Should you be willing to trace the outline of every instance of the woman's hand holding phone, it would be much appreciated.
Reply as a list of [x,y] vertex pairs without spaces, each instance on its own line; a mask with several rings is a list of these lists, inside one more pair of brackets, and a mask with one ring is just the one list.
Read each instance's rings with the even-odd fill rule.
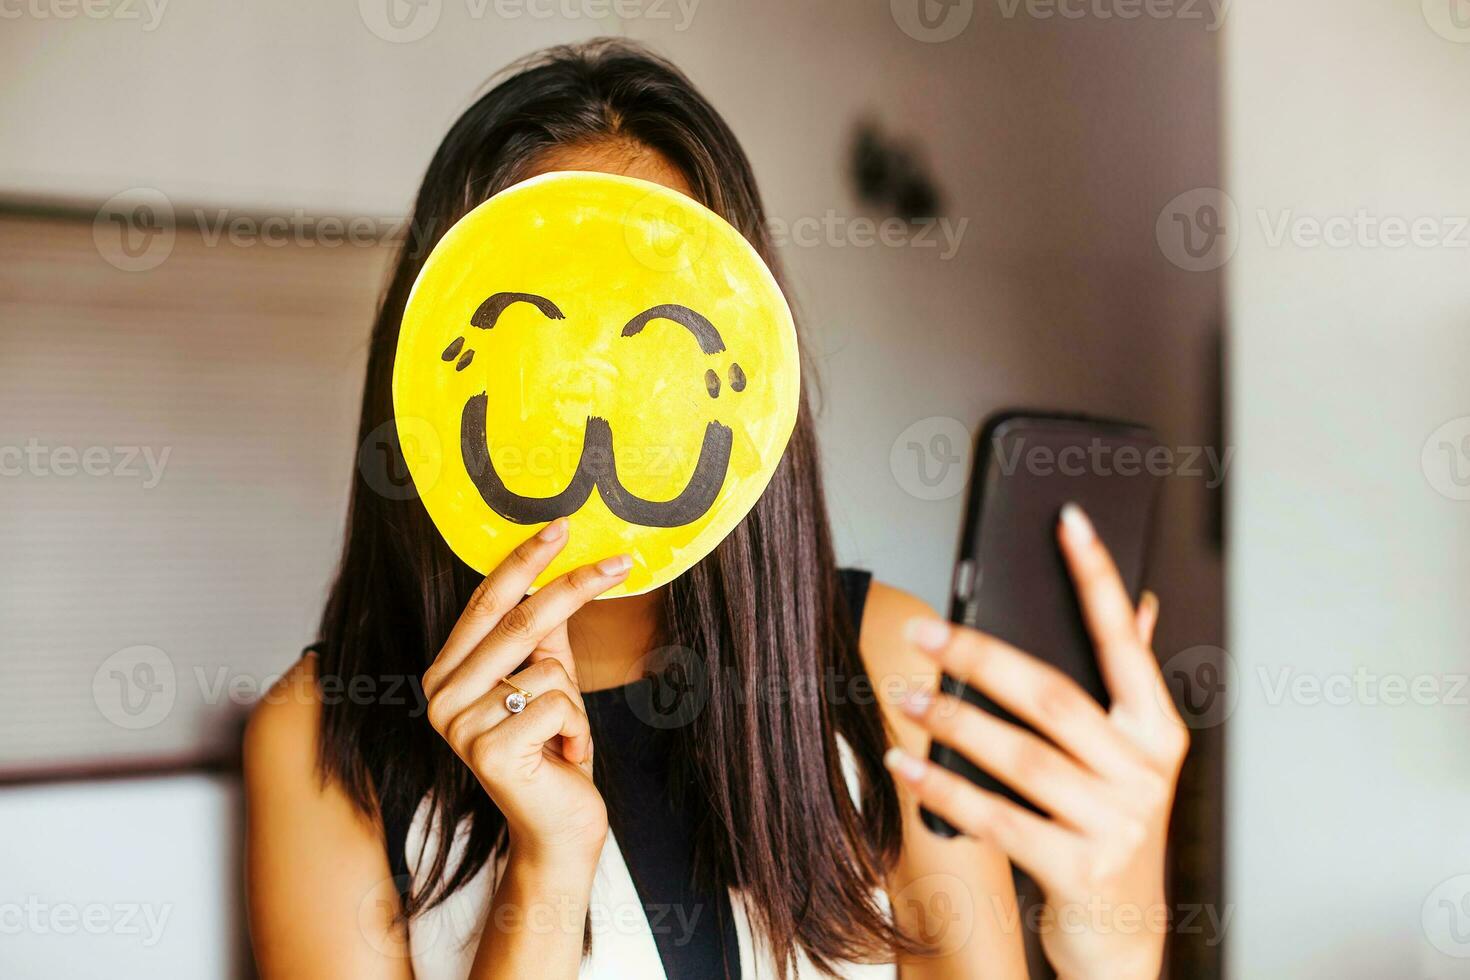
[[1169,814],[1189,738],[1150,648],[1158,603],[1148,594],[1135,611],[1111,557],[1081,510],[1071,505],[1063,511],[1058,535],[1113,704],[1107,711],[1069,677],[1037,659],[984,634],[932,619],[912,622],[910,639],[948,674],[981,691],[1047,737],[1042,738],[949,695],[920,691],[910,697],[904,709],[930,733],[1053,815],[1048,820],[931,762],[892,749],[887,764],[924,805],[966,834],[989,839],[1038,881],[1054,919],[1041,938],[1048,957],[1061,977],[1158,977],[1168,923],[1163,872]]
[[[590,879],[608,830],[606,807],[592,780],[592,739],[567,635],[567,620],[580,607],[624,579],[632,562],[624,555],[574,569],[527,597],[526,591],[567,542],[566,520],[556,520],[519,546],[479,585],[423,680],[430,723],[474,774],[506,818],[512,859],[536,866],[585,868]],[[519,689],[532,695],[521,710],[513,713],[507,699]]]

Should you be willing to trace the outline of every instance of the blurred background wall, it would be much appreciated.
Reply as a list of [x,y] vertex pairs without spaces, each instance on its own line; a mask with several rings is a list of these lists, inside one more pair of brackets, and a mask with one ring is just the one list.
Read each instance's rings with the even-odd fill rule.
[[1231,430],[1242,448],[1232,487],[1231,632],[1240,696],[1230,720],[1228,893],[1236,911],[1229,958],[1238,976],[1470,977],[1470,757],[1466,753],[1470,611],[1465,600],[1470,532],[1470,417],[1466,417],[1466,380],[1470,375],[1470,141],[1461,96],[1470,80],[1470,4],[1302,1],[1238,4],[1225,35],[1227,186],[1239,216],[1240,244],[1227,269],[1235,392]]
[[[0,743],[12,787],[0,789],[0,901],[169,907],[174,917],[150,946],[136,935],[32,928],[0,939],[0,972],[9,977],[67,974],[229,976],[243,972],[228,744],[249,699],[310,640],[340,531],[365,336],[385,254],[374,244],[318,247],[328,221],[362,218],[382,232],[403,215],[442,133],[495,68],[548,43],[626,32],[676,59],[727,116],[753,159],[814,352],[831,505],[841,556],[943,608],[962,504],[968,439],[986,412],[1014,404],[1088,410],[1149,421],[1180,454],[1219,446],[1220,267],[1187,251],[1171,220],[1177,199],[1220,184],[1219,11],[1207,4],[1178,4],[1168,17],[1047,16],[1045,4],[956,2],[926,24],[915,5],[709,0],[632,4],[636,16],[594,18],[598,3],[363,0],[357,5],[271,3],[135,6],[137,17],[61,17],[44,3],[0,31],[0,190],[8,203],[0,397],[6,444],[174,447],[158,485],[27,474],[4,482],[6,539],[24,543],[0,565]],[[1195,661],[1224,645],[1216,475],[1196,456],[1199,471],[1169,480],[1153,580],[1164,601],[1159,656]],[[915,153],[940,193],[942,222],[883,245],[872,227],[890,214],[857,198],[850,177],[851,142],[862,120]],[[1182,792],[1177,895],[1222,911],[1218,889],[1221,727],[1207,718]],[[162,721],[134,728],[112,685],[150,684],[168,670],[175,685]],[[1220,931],[1206,925],[1175,948],[1176,976],[1218,971]],[[167,214],[178,226],[160,262],[158,239],[124,238]],[[279,246],[260,240],[269,215],[305,223]],[[101,770],[132,760],[157,776],[97,780]],[[218,766],[220,774],[160,775],[180,767]],[[238,218],[243,235],[218,234]]]

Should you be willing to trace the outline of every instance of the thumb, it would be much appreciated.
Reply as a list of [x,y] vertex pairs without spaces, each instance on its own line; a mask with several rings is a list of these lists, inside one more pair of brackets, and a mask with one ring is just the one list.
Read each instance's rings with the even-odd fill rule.
[[1160,606],[1158,596],[1151,591],[1145,590],[1140,599],[1135,616],[1137,634],[1145,647],[1151,648],[1153,636],[1158,620]]
[[561,662],[568,676],[580,691],[580,684],[573,655],[570,644],[567,624],[565,620],[556,625],[537,645],[528,658],[528,663],[534,663],[548,659],[555,659]]

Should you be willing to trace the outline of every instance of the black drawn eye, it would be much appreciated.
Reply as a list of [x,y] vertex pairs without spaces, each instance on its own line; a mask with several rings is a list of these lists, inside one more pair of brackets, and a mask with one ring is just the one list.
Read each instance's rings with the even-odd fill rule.
[[564,320],[564,314],[551,300],[536,294],[516,292],[501,292],[492,295],[483,301],[471,318],[471,325],[479,328],[490,329],[494,327],[500,316],[506,309],[518,303],[525,303],[535,306],[547,318],[553,320]]
[[475,351],[471,349],[464,349],[465,338],[461,336],[452,341],[440,356],[446,362],[454,361],[458,356],[458,361],[455,366],[456,371],[462,371],[469,366],[473,359]]
[[747,382],[746,376],[742,368],[736,363],[732,362],[729,371],[729,384],[731,389],[736,392],[740,392],[745,389]]
[[696,340],[705,354],[718,354],[726,348],[718,329],[703,315],[687,307],[677,304],[664,304],[649,308],[636,316],[623,327],[620,336],[629,337],[638,335],[649,322],[656,320],[668,320],[686,328]]
[[718,374],[712,369],[708,369],[705,375],[705,382],[710,398],[718,397],[720,390],[720,380]]

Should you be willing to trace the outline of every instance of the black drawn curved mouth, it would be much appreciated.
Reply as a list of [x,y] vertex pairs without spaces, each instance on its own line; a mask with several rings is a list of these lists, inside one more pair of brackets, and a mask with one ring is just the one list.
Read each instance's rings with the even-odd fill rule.
[[[544,523],[579,511],[595,488],[610,511],[626,523],[652,527],[675,527],[690,524],[705,514],[717,498],[727,475],[733,443],[733,430],[715,420],[707,424],[694,470],[681,492],[669,500],[651,500],[628,491],[618,476],[612,431],[607,419],[591,415],[586,421],[582,451],[574,474],[565,489],[551,496],[535,497],[518,494],[506,485],[491,459],[486,428],[488,393],[482,392],[467,399],[461,415],[461,451],[468,475],[488,507],[506,520],[521,524]],[[627,322],[620,336],[637,336],[650,321],[663,318],[684,326],[708,356],[726,349],[717,329],[705,317],[683,306],[668,304],[650,308]],[[490,330],[507,306],[526,302],[537,307],[549,320],[562,320],[564,315],[549,299],[525,293],[497,293],[482,303],[470,325]],[[464,370],[473,356],[460,337],[442,354],[444,361],[457,361],[456,370]],[[744,391],[747,378],[738,364],[731,364],[729,391]],[[717,398],[721,387],[712,370],[705,382],[711,398]]]
[[525,496],[509,489],[495,468],[489,452],[486,434],[487,394],[472,395],[463,409],[461,431],[463,457],[470,477],[487,506],[507,520],[522,524],[547,522],[579,511],[595,487],[611,512],[627,523],[652,527],[673,527],[689,524],[707,512],[720,491],[727,473],[733,440],[732,430],[716,421],[708,422],[693,473],[680,494],[666,501],[649,500],[629,491],[618,478],[611,428],[605,418],[588,417],[582,452],[575,472],[567,487],[555,495],[544,497]]

